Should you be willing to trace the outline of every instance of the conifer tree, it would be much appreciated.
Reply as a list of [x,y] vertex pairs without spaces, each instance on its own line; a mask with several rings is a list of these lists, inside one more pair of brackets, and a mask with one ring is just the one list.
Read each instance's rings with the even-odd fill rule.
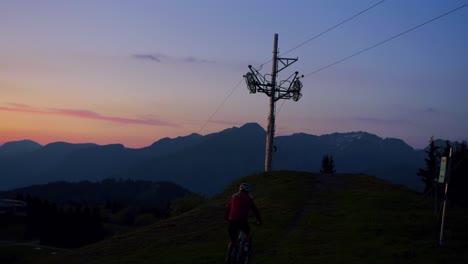
[[320,172],[324,174],[331,174],[335,173],[334,165],[334,161],[332,156],[330,155],[324,155],[322,159],[322,167],[320,171]]
[[425,162],[426,166],[424,169],[419,169],[417,176],[421,177],[421,179],[425,185],[424,189],[424,193],[428,192],[430,190],[434,183],[435,179],[437,175],[437,170],[439,163],[440,156],[438,152],[439,147],[436,147],[433,136],[429,141],[429,145],[426,151],[425,151],[427,154],[427,158],[425,158]]

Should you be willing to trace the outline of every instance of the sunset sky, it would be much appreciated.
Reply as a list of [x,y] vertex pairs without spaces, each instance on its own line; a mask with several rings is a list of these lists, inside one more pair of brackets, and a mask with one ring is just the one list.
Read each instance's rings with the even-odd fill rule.
[[[248,70],[248,64],[259,65],[271,59],[273,35],[278,32],[280,53],[288,50],[376,3],[381,0],[337,1],[324,0],[282,1],[220,0],[200,1],[97,1],[93,0],[65,1],[0,1],[0,143],[16,140],[29,139],[45,144],[56,141],[79,142],[95,142],[99,144],[121,143],[128,147],[144,147],[161,138],[182,136],[194,133],[207,134],[251,121],[267,127],[268,98],[263,94],[249,94],[242,77]],[[431,136],[453,140],[468,140],[468,6],[453,13],[359,55],[303,79],[303,98],[298,102],[278,102],[277,136],[301,132],[318,135],[336,132],[366,131],[382,137],[399,137],[415,148],[423,148]],[[468,1],[443,0],[388,0],[356,18],[285,55],[300,59],[279,76],[283,80],[293,71],[307,74],[462,5]],[[240,81],[242,82],[209,123],[201,128]],[[270,73],[272,64],[266,64],[261,72]]]

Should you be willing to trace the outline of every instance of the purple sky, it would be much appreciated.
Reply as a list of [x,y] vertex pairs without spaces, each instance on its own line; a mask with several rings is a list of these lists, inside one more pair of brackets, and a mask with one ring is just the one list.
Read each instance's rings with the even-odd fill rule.
[[[203,125],[248,70],[247,65],[258,65],[271,59],[273,34],[278,32],[280,52],[288,50],[379,1],[375,0],[345,1],[123,1],[18,1],[0,2],[0,142],[29,138],[44,144],[52,141],[120,143],[130,147],[145,146],[160,138],[186,135],[194,132],[205,134],[249,122],[257,122],[265,127],[267,122],[268,98],[262,94],[249,95],[244,81],[209,123],[201,130]],[[468,139],[467,105],[468,91],[468,6],[416,30],[360,55],[303,79],[303,98],[298,102],[278,102],[277,134],[282,135],[303,132],[317,135],[336,132],[365,131],[384,137],[398,137],[417,148],[423,148],[430,137],[457,140]],[[295,71],[306,74],[462,5],[464,1],[388,0],[330,32],[289,53],[286,57],[300,57],[297,62],[280,75],[280,79]],[[270,63],[261,70],[268,74],[271,67]]]

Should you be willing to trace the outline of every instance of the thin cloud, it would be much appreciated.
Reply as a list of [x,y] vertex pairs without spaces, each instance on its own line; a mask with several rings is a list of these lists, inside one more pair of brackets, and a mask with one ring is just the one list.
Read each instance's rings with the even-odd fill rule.
[[176,125],[172,123],[153,118],[149,119],[144,119],[126,118],[110,116],[101,115],[95,112],[87,110],[75,109],[49,108],[42,108],[32,107],[28,105],[12,103],[8,103],[7,106],[0,106],[0,111],[27,113],[50,115],[54,115],[69,116],[79,118],[97,120],[105,121],[124,124],[135,124],[155,126],[168,126],[175,127]]
[[30,106],[25,104],[15,103],[6,103],[6,105],[7,105],[19,108],[30,108]]
[[151,61],[159,63],[173,62],[178,63],[202,64],[209,64],[216,63],[216,61],[199,58],[193,56],[179,57],[171,56],[163,54],[158,53],[154,54],[148,53],[149,54],[144,53],[140,54],[135,54],[131,56],[136,59],[141,60]]
[[431,107],[429,107],[425,109],[424,112],[431,113],[437,113],[438,112],[435,108]]
[[154,61],[160,63],[162,63],[162,59],[166,56],[161,55],[147,54],[134,54],[133,57],[140,60],[145,60]]
[[189,63],[197,63],[204,64],[215,63],[215,61],[202,59],[197,58],[193,57],[189,56],[191,57],[187,57],[183,58],[183,61]]

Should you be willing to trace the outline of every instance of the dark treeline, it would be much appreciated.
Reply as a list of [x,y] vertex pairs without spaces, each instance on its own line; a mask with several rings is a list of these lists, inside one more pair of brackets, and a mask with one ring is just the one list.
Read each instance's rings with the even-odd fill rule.
[[[150,224],[168,216],[171,210],[171,203],[178,198],[185,197],[191,193],[187,190],[175,184],[167,182],[158,182],[108,179],[99,182],[84,181],[75,183],[63,182],[57,182],[41,185],[37,185],[0,193],[0,198],[11,198],[25,201],[27,205],[26,215],[22,221],[25,225],[24,239],[39,239],[41,244],[69,248],[78,247],[95,242],[119,232],[119,226],[140,226]],[[14,224],[20,224],[15,220]]]
[[105,233],[102,223],[102,219],[98,207],[91,207],[87,205],[77,204],[63,204],[59,205],[46,200],[42,200],[37,197],[33,198],[29,195],[25,197],[19,195],[15,198],[26,201],[28,205],[27,208],[25,239],[39,239],[41,244],[59,247],[78,247],[104,239]]
[[106,179],[99,182],[82,181],[80,182],[56,182],[40,185],[35,185],[6,192],[0,192],[0,198],[14,198],[19,193],[24,196],[28,195],[57,203],[76,203],[94,205],[100,205],[107,203],[123,204],[129,206],[164,209],[175,199],[182,197],[190,193],[189,191],[173,183],[167,182],[157,182],[137,180]]

